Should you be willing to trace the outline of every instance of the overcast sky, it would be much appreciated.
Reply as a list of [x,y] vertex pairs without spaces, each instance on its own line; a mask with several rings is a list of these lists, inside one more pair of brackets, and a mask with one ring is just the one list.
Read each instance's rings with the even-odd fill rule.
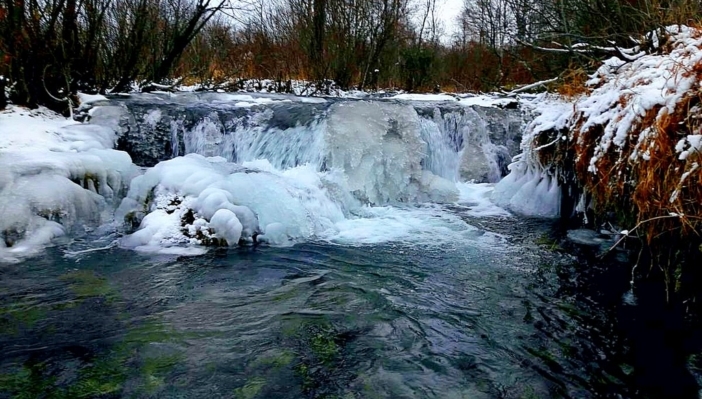
[[450,42],[452,36],[458,29],[457,18],[459,15],[463,6],[463,0],[438,0],[438,14],[443,22],[445,31],[444,42]]

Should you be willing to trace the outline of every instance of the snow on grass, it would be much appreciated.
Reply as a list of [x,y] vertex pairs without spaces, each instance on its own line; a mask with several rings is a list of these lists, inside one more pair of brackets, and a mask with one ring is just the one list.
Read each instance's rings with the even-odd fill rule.
[[[631,217],[642,220],[673,212],[680,214],[698,214],[702,196],[702,173],[698,166],[702,148],[702,109],[700,105],[702,74],[702,30],[684,26],[670,26],[665,29],[665,37],[658,37],[659,46],[650,55],[633,48],[626,54],[636,54],[625,60],[610,57],[587,81],[588,92],[574,99],[560,99],[543,95],[521,103],[526,108],[532,106],[537,117],[526,127],[522,144],[523,153],[510,167],[511,173],[496,187],[494,196],[498,202],[522,213],[544,215],[545,209],[557,216],[559,209],[555,187],[566,180],[581,187],[594,198],[593,203],[604,209],[616,209]],[[674,226],[657,226],[663,231]],[[683,231],[693,225],[691,221],[683,227]]]
[[[702,31],[691,27],[674,25],[665,29],[668,36],[663,53],[644,55],[631,62],[624,62],[615,57],[605,62],[590,79],[587,84],[593,88],[591,93],[576,103],[575,112],[578,119],[578,130],[582,135],[593,129],[602,128],[603,130],[596,144],[593,156],[589,160],[588,170],[593,173],[597,173],[599,160],[609,151],[612,144],[616,147],[615,151],[620,151],[634,140],[641,143],[650,135],[655,135],[656,129],[644,130],[649,125],[659,125],[676,112],[679,105],[685,97],[696,95],[700,88],[700,74],[702,67]],[[646,151],[638,145],[632,156],[632,160],[644,159]],[[642,131],[643,137],[635,138],[634,135]],[[645,119],[651,116],[655,119],[652,122]]]

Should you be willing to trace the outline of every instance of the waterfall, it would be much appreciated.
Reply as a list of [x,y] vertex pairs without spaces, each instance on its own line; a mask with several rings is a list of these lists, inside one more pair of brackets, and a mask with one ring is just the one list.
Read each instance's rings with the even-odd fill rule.
[[[512,156],[518,152],[523,119],[519,111],[452,104],[411,104],[377,100],[373,101],[339,100],[322,102],[266,103],[244,108],[237,108],[225,103],[196,101],[174,104],[131,102],[124,100],[130,114],[126,132],[120,139],[121,149],[129,151],[137,165],[149,166],[180,155],[192,153],[210,157],[217,156],[236,163],[265,159],[276,169],[284,170],[302,165],[310,165],[320,172],[334,167],[345,169],[347,173],[379,173],[387,177],[391,172],[388,166],[413,169],[404,171],[409,179],[419,179],[417,169],[449,181],[497,182],[505,175]],[[402,152],[413,151],[411,168],[398,162],[410,162],[407,157],[398,157]],[[347,151],[346,156],[357,164],[338,162],[340,151]],[[362,162],[356,159],[360,150],[369,158]],[[338,143],[340,136],[346,137],[345,143]],[[400,139],[393,148],[393,137]]]
[[[116,214],[116,220],[129,220],[138,230],[120,240],[122,246],[148,251],[180,252],[183,245],[198,253],[192,246],[235,244],[240,240],[261,240],[277,246],[311,238],[345,242],[376,242],[420,237],[424,245],[463,239],[474,233],[459,217],[445,215],[436,204],[455,203],[465,196],[466,182],[498,182],[519,145],[523,121],[520,111],[449,103],[429,103],[386,100],[289,100],[236,103],[198,98],[152,101],[117,99],[127,114],[120,117],[121,132],[117,147],[130,153],[135,164],[151,167],[133,181]],[[482,194],[469,195],[472,208],[485,201]],[[481,213],[496,214],[488,206]]]

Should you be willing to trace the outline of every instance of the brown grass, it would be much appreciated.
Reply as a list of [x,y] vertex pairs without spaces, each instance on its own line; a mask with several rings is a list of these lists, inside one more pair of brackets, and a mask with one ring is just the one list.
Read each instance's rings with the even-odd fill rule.
[[[575,115],[572,140],[561,143],[552,151],[539,153],[541,164],[561,170],[564,175],[574,176],[583,191],[589,193],[596,214],[605,219],[604,215],[614,213],[622,230],[640,225],[636,232],[641,239],[650,267],[648,273],[655,269],[662,276],[669,294],[680,290],[682,279],[692,274],[698,276],[698,284],[702,282],[702,174],[702,153],[693,153],[681,161],[675,148],[677,143],[689,134],[702,134],[702,90],[694,89],[683,98],[672,113],[660,113],[661,107],[653,108],[633,126],[623,147],[612,146],[597,159],[597,173],[588,171],[596,146],[600,141],[606,126],[601,124],[581,132],[581,127],[586,122],[583,115]],[[569,98],[583,93],[580,83],[584,76],[577,71],[570,71],[558,91]],[[638,148],[639,155],[648,150],[648,160],[630,158],[637,145],[641,132],[651,129]],[[702,82],[702,62],[685,72]],[[553,139],[553,132],[534,139],[534,146],[542,145]],[[693,170],[695,163],[700,165],[681,182],[682,175]],[[624,106],[630,100],[623,94],[620,103]]]
[[581,67],[577,67],[571,66],[562,74],[559,83],[556,88],[556,91],[562,96],[569,99],[572,99],[587,93],[590,89],[585,84],[588,79],[588,73]]

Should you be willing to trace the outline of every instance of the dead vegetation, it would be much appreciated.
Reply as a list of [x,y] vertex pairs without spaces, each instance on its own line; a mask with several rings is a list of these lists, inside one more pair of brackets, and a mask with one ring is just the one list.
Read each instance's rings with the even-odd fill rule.
[[[632,78],[633,86],[617,92],[619,97],[612,107],[620,111],[614,112],[615,117],[593,123],[592,116],[580,108],[578,99],[568,132],[547,131],[534,138],[533,144],[535,148],[550,142],[559,135],[568,134],[570,138],[539,152],[539,163],[558,172],[562,180],[586,195],[595,217],[596,227],[607,221],[622,230],[622,243],[638,244],[637,267],[642,276],[661,276],[669,296],[678,295],[685,300],[697,298],[702,278],[702,152],[686,139],[702,133],[702,60],[676,63],[670,74],[674,80],[692,79],[695,83],[678,98],[672,109],[661,104],[642,110],[635,107],[641,100],[636,88],[650,84],[651,80]],[[589,96],[604,83],[588,88],[591,93],[583,94],[583,76],[576,70],[566,75],[569,83],[561,85],[559,92],[565,97]],[[612,132],[618,132],[611,126],[628,126],[623,143],[613,144]],[[665,57],[674,47],[668,42],[663,48],[661,57]],[[637,112],[631,123],[621,121],[628,116],[625,112]],[[608,79],[621,79],[620,75],[616,72]],[[702,37],[702,31],[697,30],[696,36]],[[692,54],[698,50],[684,49]]]

